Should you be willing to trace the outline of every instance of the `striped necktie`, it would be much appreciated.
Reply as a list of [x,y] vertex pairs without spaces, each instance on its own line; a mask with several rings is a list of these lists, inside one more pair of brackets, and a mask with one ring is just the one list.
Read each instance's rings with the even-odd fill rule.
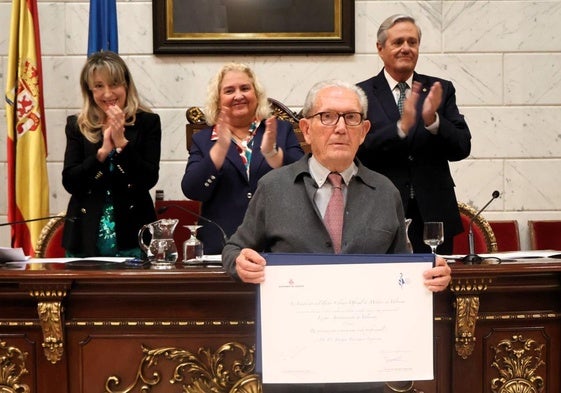
[[408,87],[407,83],[403,82],[399,82],[397,86],[399,90],[400,93],[397,104],[398,108],[400,114],[402,114],[403,108],[403,104],[405,100],[406,96],[406,92]]
[[342,176],[338,173],[330,173],[328,176],[328,180],[332,186],[332,192],[331,197],[328,203],[324,217],[324,222],[332,240],[334,249],[337,254],[341,252],[342,233],[344,210],[344,201],[342,189]]

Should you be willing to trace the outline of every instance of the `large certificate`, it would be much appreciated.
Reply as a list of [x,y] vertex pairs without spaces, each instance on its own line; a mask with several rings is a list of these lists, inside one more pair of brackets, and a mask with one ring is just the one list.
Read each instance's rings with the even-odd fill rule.
[[433,294],[424,286],[422,273],[433,266],[435,256],[428,254],[382,255],[267,254],[266,279],[259,289],[257,336],[258,340],[257,365],[264,383],[337,383],[420,380],[433,380]]

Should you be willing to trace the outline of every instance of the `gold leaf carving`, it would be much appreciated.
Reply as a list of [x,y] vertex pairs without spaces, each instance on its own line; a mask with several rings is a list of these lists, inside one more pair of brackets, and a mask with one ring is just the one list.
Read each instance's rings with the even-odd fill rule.
[[16,347],[8,346],[6,342],[0,340],[0,392],[5,393],[29,393],[30,389],[28,385],[21,383],[23,376],[29,373],[25,365],[27,353],[23,352]]
[[258,376],[253,373],[255,367],[254,356],[255,349],[236,342],[223,344],[214,354],[207,348],[201,348],[195,353],[182,349],[172,347],[153,349],[143,346],[142,349],[143,357],[137,370],[135,381],[120,390],[121,378],[117,376],[111,376],[106,380],[105,393],[132,393],[137,387],[142,392],[150,392],[153,387],[162,383],[162,362],[169,362],[174,364],[169,384],[181,384],[182,392],[189,393],[261,393],[261,387]]
[[186,113],[186,116],[188,120],[191,124],[205,124],[206,122],[205,116],[201,109],[197,107],[189,107]]
[[460,294],[477,294],[483,292],[487,290],[489,284],[492,283],[492,279],[488,278],[465,278],[461,279],[452,279],[450,286],[451,291]]
[[465,359],[470,356],[474,348],[476,339],[475,334],[475,330],[480,301],[478,296],[458,296],[456,300],[456,314],[455,337],[455,347],[458,355]]
[[63,309],[61,305],[62,300],[66,295],[69,284],[65,283],[58,283],[53,285],[48,285],[44,287],[40,285],[31,289],[30,295],[38,299],[37,311],[43,334],[43,345],[45,357],[53,364],[55,364],[61,359],[64,350],[62,320],[62,315]]
[[538,344],[534,339],[524,339],[522,335],[514,335],[511,340],[506,339],[499,342],[497,346],[492,346],[491,349],[495,352],[492,367],[498,370],[499,377],[492,379],[491,384],[492,393],[541,393],[544,389],[544,378],[537,374],[537,369],[546,364],[542,359],[542,352],[545,346],[544,344]]
[[63,351],[63,340],[61,318],[61,301],[51,301],[47,302],[38,302],[38,312],[43,334],[43,341],[42,345],[46,357],[52,364],[56,364],[62,357]]

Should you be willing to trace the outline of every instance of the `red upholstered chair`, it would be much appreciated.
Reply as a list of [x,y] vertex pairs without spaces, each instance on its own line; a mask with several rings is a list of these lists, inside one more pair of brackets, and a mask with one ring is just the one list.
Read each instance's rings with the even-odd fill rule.
[[183,242],[190,237],[190,231],[183,225],[189,225],[196,224],[198,220],[197,215],[200,215],[200,202],[192,200],[155,200],[155,207],[158,219],[169,218],[177,218],[179,221],[174,232],[174,239],[178,252],[178,261],[183,261]]
[[35,258],[56,258],[65,257],[65,250],[62,245],[62,237],[64,225],[65,212],[61,212],[55,217],[50,219],[41,231],[40,235],[35,248]]
[[518,220],[500,220],[498,221],[489,221],[489,225],[491,226],[497,242],[497,251],[501,252],[514,251],[521,251],[520,237],[519,235]]
[[[497,251],[497,243],[492,229],[487,220],[480,215],[473,220],[472,228],[474,239],[475,253],[492,253]],[[469,253],[469,240],[468,242],[469,224],[470,220],[478,213],[473,207],[458,201],[458,205],[464,229],[464,231],[454,237],[453,254],[465,255]]]
[[530,247],[534,250],[561,250],[561,220],[530,220],[528,223],[530,235]]

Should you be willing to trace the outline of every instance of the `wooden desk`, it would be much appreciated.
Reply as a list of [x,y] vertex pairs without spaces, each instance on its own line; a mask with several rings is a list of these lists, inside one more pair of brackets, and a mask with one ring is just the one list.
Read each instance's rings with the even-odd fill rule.
[[450,290],[435,296],[435,381],[416,383],[427,392],[450,393],[556,393],[561,392],[561,260],[550,260],[542,259],[540,263],[512,263],[497,265],[464,265],[459,263],[452,265],[452,279]]
[[[43,265],[41,270],[0,270],[0,391],[48,393],[140,392],[144,385],[149,392],[208,392],[212,386],[218,392],[258,392],[258,378],[254,373],[255,315],[255,286],[233,282],[220,268],[180,268],[167,271],[147,270],[97,269],[66,270],[60,265]],[[453,266],[453,279],[449,291],[435,295],[435,380],[415,383],[427,393],[557,393],[561,391],[561,261],[545,263],[472,266],[457,264]]]
[[[151,387],[146,392],[185,392],[181,385],[208,386],[189,391],[208,391],[212,387],[218,392],[236,392],[245,387],[258,385],[257,377],[253,375],[255,332],[254,322],[255,306],[255,286],[236,283],[220,268],[191,268],[168,270],[59,270],[62,266],[44,264],[45,270],[10,271],[0,269],[0,392],[69,393],[140,392],[142,386]],[[12,375],[10,381],[1,381],[4,375]],[[10,389],[4,390],[2,385],[7,385]]]

